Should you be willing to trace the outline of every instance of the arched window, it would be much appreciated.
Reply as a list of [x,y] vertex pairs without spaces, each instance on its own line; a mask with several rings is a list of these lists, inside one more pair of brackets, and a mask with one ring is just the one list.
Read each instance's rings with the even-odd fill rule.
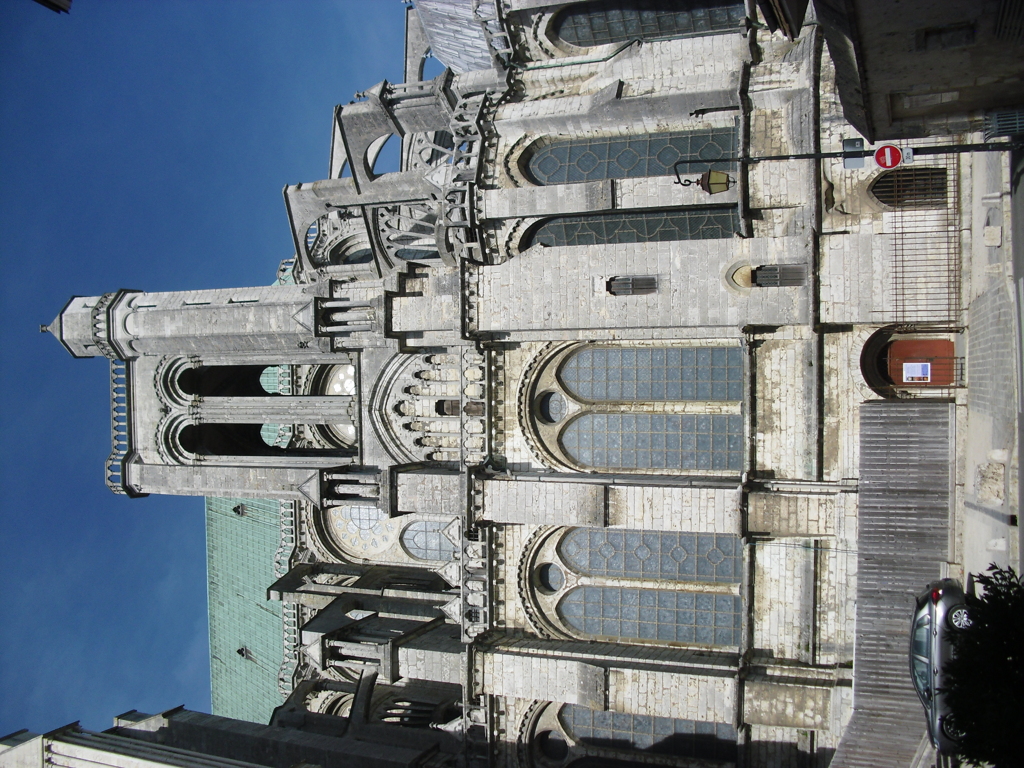
[[693,207],[671,210],[614,212],[553,217],[545,220],[529,231],[520,243],[520,250],[524,251],[536,245],[549,247],[593,245],[731,238],[739,228],[739,218],[735,207],[710,206],[706,207]]
[[398,525],[383,510],[369,504],[354,504],[327,508],[324,512],[324,521],[327,534],[344,553],[351,557],[363,557],[382,552],[393,544]]
[[573,354],[561,368],[560,377],[569,393],[582,400],[599,401],[649,400],[660,401],[686,400],[737,401],[742,398],[743,356],[740,347],[668,348],[645,348],[587,347]]
[[629,413],[585,413],[572,421],[562,433],[561,441],[566,453],[579,464],[592,468],[648,470],[739,470],[742,464],[743,450],[743,417],[736,415],[676,415]]
[[571,5],[556,16],[553,25],[553,33],[558,39],[576,46],[585,47],[634,40],[651,40],[674,37],[711,34],[719,32],[738,31],[745,17],[744,3],[733,0],[594,0]]
[[268,367],[257,365],[240,365],[236,366],[206,366],[184,368],[178,375],[177,384],[184,394],[203,397],[245,397],[264,396],[269,392],[264,386],[264,373]]
[[581,470],[681,473],[694,471],[720,473],[741,472],[745,458],[745,426],[742,408],[745,355],[739,347],[625,347],[607,344],[582,346],[558,354],[538,373],[531,431],[551,453],[554,459]]
[[284,453],[284,447],[264,438],[264,424],[241,424],[202,423],[186,425],[177,436],[182,449],[189,453],[204,456],[272,456]]
[[732,762],[736,760],[736,729],[730,724],[641,715],[632,715],[610,711],[592,710],[579,705],[568,704],[561,708],[558,715],[559,723],[563,729],[574,741],[590,746],[640,750],[651,753]]
[[739,537],[729,534],[705,534],[594,528],[576,528],[564,537],[557,549],[566,565],[581,575],[679,581],[738,582],[741,576],[742,564],[742,550]]
[[538,588],[532,595],[542,613],[567,635],[581,639],[599,639],[628,643],[681,644],[719,647],[740,645],[742,602],[738,587],[741,581],[743,556],[741,539],[735,535],[594,528],[572,528],[543,541],[532,556],[532,581]]
[[628,178],[673,175],[675,164],[681,160],[685,162],[679,166],[680,173],[698,174],[708,170],[730,170],[734,168],[737,142],[737,127],[730,127],[635,136],[604,136],[543,140],[525,151],[521,163],[526,174],[538,185],[575,183],[613,178]]
[[326,258],[314,262],[320,264],[340,265],[344,264],[349,265],[369,263],[373,261],[373,254],[368,242],[361,238],[352,238],[342,241],[331,247],[327,254]]
[[287,448],[290,444],[294,435],[294,429],[293,425],[268,423],[261,426],[261,436],[264,442],[271,446],[283,448]]
[[444,535],[443,531],[448,523],[435,521],[418,521],[409,524],[402,531],[400,539],[405,550],[413,557],[420,560],[437,561],[447,561],[453,559],[456,553],[456,546]]
[[269,394],[273,394],[292,395],[292,371],[290,365],[280,365],[278,366],[269,366],[264,369],[260,375],[260,383],[264,390]]
[[900,168],[882,174],[871,184],[870,192],[881,204],[896,208],[944,208],[947,204],[947,180],[945,168],[912,166]]

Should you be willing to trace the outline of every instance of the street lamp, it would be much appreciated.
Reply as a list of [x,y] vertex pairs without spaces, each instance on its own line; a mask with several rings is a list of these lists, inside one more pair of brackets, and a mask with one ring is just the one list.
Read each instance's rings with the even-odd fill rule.
[[677,179],[676,183],[685,186],[697,185],[705,192],[710,195],[727,191],[735,181],[725,171],[711,170],[707,171],[696,179],[683,179],[680,174],[679,165],[690,162],[680,160],[673,167]]

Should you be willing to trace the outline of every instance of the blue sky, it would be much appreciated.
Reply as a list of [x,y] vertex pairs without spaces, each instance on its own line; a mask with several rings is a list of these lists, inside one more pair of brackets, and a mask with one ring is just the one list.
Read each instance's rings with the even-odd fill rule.
[[404,6],[397,0],[159,0],[74,0],[72,14],[60,16],[28,0],[0,0],[0,257],[3,265],[0,442],[2,477],[0,518],[0,736],[22,727],[41,733],[79,719],[86,728],[107,729],[113,716],[132,708],[153,712],[179,705],[209,711],[209,692],[203,507],[201,499],[161,497],[128,500],[107,491],[101,466],[110,449],[108,371],[105,360],[74,360],[38,326],[51,321],[71,295],[97,295],[123,287],[158,291],[268,284],[292,247],[280,191],[284,185],[326,177],[332,107],[384,78],[401,82]]

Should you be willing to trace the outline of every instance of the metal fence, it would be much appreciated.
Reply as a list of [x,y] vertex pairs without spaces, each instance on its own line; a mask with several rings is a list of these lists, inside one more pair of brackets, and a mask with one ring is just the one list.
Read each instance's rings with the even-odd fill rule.
[[[873,188],[877,198],[891,197],[894,206],[885,214],[893,248],[892,279],[894,321],[903,323],[959,323],[961,311],[961,262],[959,154],[930,156],[920,164],[899,169],[878,179]],[[944,174],[944,193],[938,186]]]

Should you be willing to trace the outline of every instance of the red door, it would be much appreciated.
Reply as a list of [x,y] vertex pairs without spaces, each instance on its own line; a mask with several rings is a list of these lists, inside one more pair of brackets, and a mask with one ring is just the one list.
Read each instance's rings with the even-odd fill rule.
[[887,371],[889,377],[894,384],[900,386],[951,386],[955,380],[955,367],[954,344],[949,339],[909,339],[893,341],[888,347],[887,354],[888,362]]

